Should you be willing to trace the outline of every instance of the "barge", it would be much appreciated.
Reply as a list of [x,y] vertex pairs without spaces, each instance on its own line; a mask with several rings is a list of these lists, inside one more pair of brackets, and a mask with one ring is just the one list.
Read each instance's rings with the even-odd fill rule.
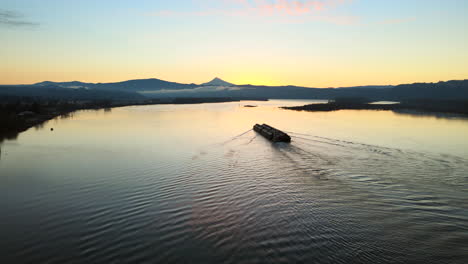
[[290,143],[291,141],[291,137],[287,134],[281,131],[266,124],[261,125],[257,124],[253,127],[254,131],[255,131],[267,139],[273,142],[283,142]]

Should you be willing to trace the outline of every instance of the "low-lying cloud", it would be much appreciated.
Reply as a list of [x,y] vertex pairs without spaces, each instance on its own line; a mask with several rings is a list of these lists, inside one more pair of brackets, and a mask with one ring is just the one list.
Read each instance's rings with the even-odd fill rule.
[[146,94],[168,94],[187,93],[208,93],[212,92],[229,91],[235,91],[243,89],[244,88],[238,87],[217,86],[200,86],[202,87],[198,87],[191,89],[166,89],[147,91],[141,91],[141,93]]
[[20,13],[14,11],[8,10],[0,10],[0,26],[15,27],[30,27],[37,26],[40,24],[26,20],[24,16]]

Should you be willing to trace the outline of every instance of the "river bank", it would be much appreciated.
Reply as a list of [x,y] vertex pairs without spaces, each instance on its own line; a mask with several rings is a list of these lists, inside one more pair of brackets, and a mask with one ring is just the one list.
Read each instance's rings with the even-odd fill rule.
[[40,100],[28,98],[23,98],[20,100],[0,100],[0,143],[6,139],[15,139],[19,133],[27,130],[32,127],[40,126],[47,121],[63,116],[66,116],[76,111],[83,110],[96,110],[109,109],[117,107],[144,105],[167,104],[195,104],[210,103],[235,102],[244,100],[255,101],[268,101],[268,99],[260,98],[185,98],[163,99],[153,99],[133,101],[112,101],[108,100],[94,101],[68,101],[46,100]]
[[444,113],[449,114],[464,115],[468,116],[468,101],[464,100],[408,100],[393,104],[382,104],[374,103],[360,99],[358,100],[336,100],[321,104],[311,104],[302,106],[284,107],[280,107],[283,109],[299,111],[309,111],[313,112],[347,110],[370,110],[391,111],[400,112],[413,111],[428,114]]

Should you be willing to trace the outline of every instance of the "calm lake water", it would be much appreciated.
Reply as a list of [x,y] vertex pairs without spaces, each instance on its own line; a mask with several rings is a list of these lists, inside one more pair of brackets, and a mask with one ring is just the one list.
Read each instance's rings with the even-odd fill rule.
[[[387,111],[343,111],[324,113],[299,112],[282,110],[276,106],[303,105],[306,101],[281,101],[183,105],[132,106],[103,111],[80,111],[69,117],[50,121],[41,128],[27,130],[15,140],[2,142],[0,165],[0,263],[358,263],[468,263],[468,119],[392,113]],[[266,123],[289,132],[293,139],[291,144],[272,144],[249,129],[256,123]],[[244,104],[256,104],[258,108],[243,108]]]

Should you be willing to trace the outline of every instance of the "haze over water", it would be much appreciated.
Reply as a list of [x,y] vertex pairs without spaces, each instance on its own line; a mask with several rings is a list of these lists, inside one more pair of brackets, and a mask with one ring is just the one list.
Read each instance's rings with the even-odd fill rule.
[[[304,105],[305,101],[280,101],[182,105],[131,106],[104,111],[80,111],[67,118],[52,120],[39,129],[33,128],[19,135],[19,139],[3,142],[0,162],[1,258],[2,263],[133,263],[401,263],[466,263],[468,238],[468,119],[399,114],[385,111],[342,111],[323,113],[298,112],[278,109],[277,106]],[[272,144],[251,130],[254,123],[266,123],[288,132],[292,137],[292,144]],[[259,104],[259,108],[243,108],[243,104]]]

